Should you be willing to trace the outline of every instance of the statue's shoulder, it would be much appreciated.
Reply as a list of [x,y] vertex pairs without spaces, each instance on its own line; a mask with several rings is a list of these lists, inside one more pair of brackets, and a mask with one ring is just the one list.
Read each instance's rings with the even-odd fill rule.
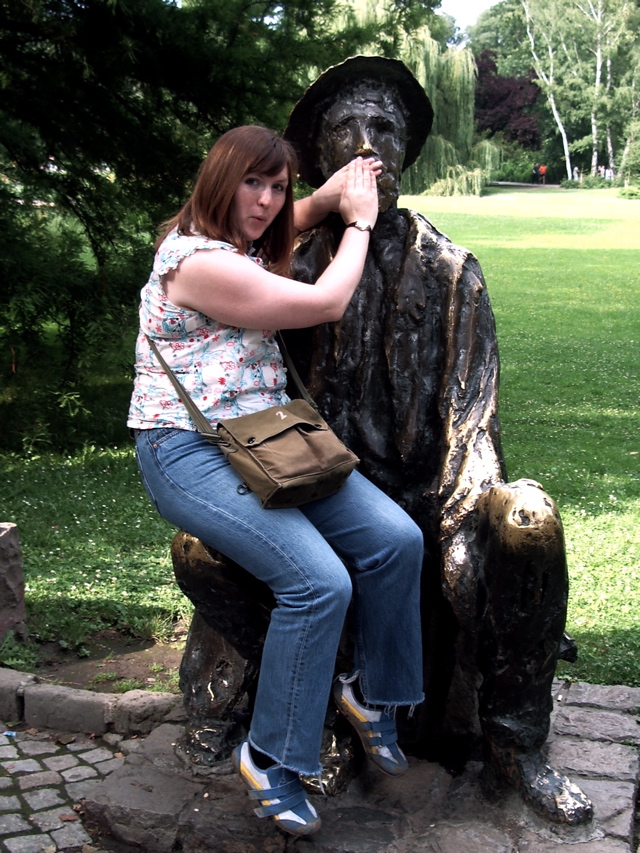
[[403,215],[408,222],[414,242],[428,250],[442,252],[463,262],[467,257],[472,257],[472,253],[467,249],[452,242],[450,238],[436,227],[433,223],[422,214],[412,209],[404,208],[398,210],[399,214]]

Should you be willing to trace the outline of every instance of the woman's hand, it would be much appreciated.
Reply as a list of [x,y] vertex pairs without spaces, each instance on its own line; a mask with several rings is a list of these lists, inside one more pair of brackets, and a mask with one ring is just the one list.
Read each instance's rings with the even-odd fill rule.
[[339,211],[345,223],[348,224],[356,220],[364,220],[373,227],[376,221],[378,213],[378,199],[376,179],[371,168],[370,169],[360,157],[348,164],[346,174],[343,184],[341,197],[339,205]]
[[[349,167],[353,164],[349,163],[337,171],[327,180],[325,184],[313,193],[313,197],[317,205],[326,211],[327,215],[330,212],[338,212],[340,203],[347,179]],[[363,169],[368,170],[376,177],[380,175],[382,170],[382,165],[381,161],[371,158],[361,159]],[[358,162],[355,159],[352,163]]]
[[[330,212],[338,212],[349,169],[351,164],[347,164],[336,172],[319,188],[310,196],[297,201],[294,206],[294,217],[295,227],[298,232],[308,230],[323,220]],[[361,161],[364,169],[369,170],[375,179],[382,173],[382,162],[371,158],[366,158]]]

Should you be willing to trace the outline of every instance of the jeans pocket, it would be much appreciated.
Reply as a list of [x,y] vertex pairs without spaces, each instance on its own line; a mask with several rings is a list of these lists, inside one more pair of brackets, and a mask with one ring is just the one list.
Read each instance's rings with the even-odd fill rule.
[[171,427],[170,427],[147,430],[147,434],[146,439],[151,446],[155,449],[160,445],[177,435],[184,435],[185,430],[183,429]]

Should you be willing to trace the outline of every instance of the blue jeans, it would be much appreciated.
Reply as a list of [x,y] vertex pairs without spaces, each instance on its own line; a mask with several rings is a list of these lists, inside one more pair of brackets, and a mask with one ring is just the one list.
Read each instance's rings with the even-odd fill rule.
[[235,561],[269,586],[277,600],[265,642],[250,735],[252,745],[290,770],[305,775],[316,775],[320,772],[319,753],[337,651],[346,613],[353,594],[355,631],[354,669],[358,671],[363,694],[368,703],[394,707],[422,702],[422,649],[420,619],[420,576],[423,554],[422,533],[408,515],[394,502],[356,471],[337,494],[293,509],[263,509],[255,495],[240,488],[241,480],[220,450],[203,439],[199,433],[176,429],[139,430],[136,439],[137,457],[144,484],[156,508],[164,518]]

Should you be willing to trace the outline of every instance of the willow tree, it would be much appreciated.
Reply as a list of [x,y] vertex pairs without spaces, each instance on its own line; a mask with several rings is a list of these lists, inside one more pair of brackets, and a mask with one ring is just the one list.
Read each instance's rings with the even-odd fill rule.
[[378,34],[362,53],[379,53],[402,60],[411,69],[431,100],[434,110],[434,122],[432,131],[418,160],[403,176],[403,192],[414,194],[422,192],[436,181],[446,177],[454,167],[468,164],[471,155],[474,129],[474,102],[476,71],[473,55],[469,50],[445,47],[433,38],[428,23],[422,23],[412,28],[399,26],[395,4],[382,3],[377,0],[353,0],[352,11],[359,24]]

